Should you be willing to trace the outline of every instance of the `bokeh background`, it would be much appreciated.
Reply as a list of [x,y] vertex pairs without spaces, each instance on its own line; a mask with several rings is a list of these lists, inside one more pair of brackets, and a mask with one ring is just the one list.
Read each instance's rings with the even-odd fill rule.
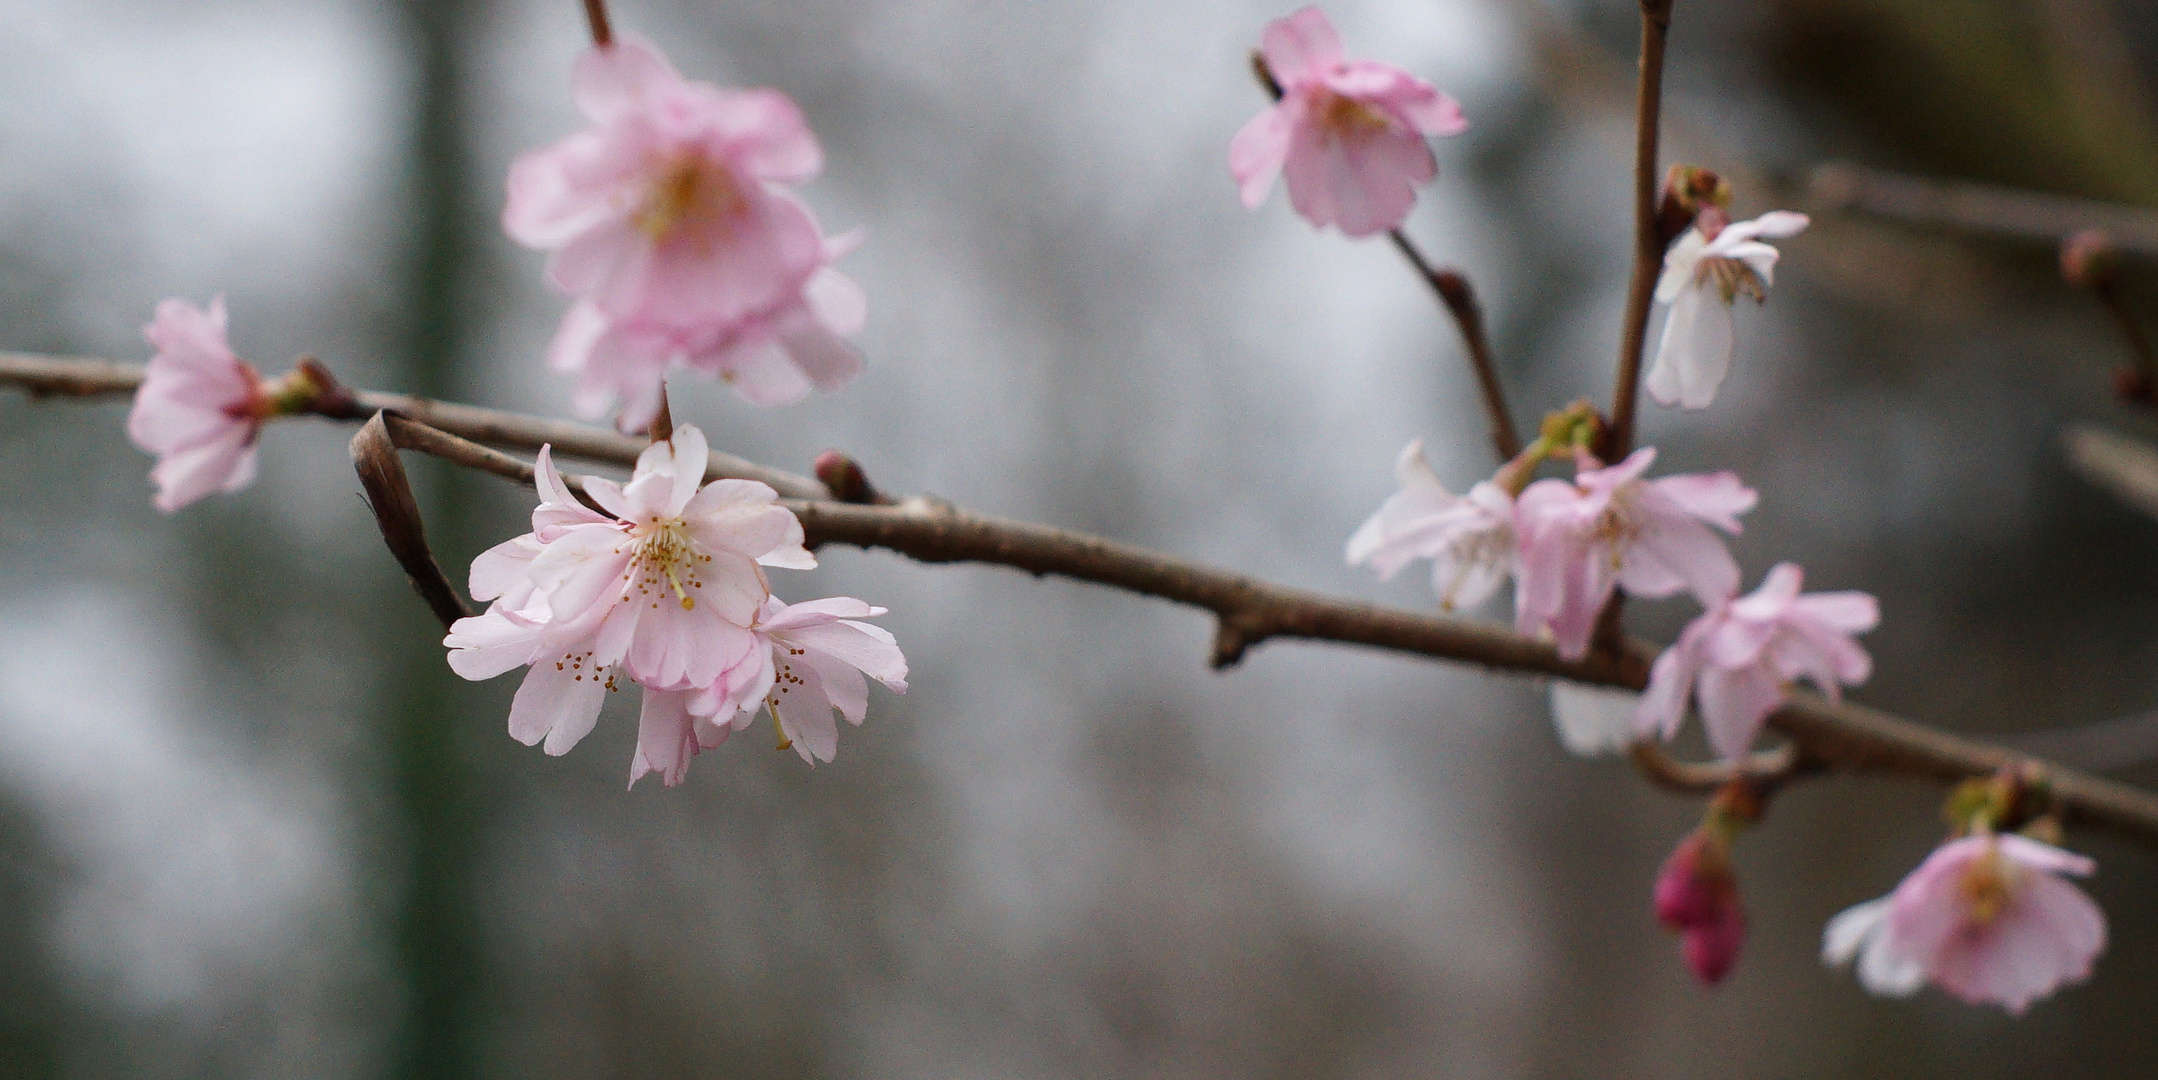
[[[502,730],[514,679],[462,684],[373,532],[335,427],[314,421],[272,428],[254,489],[160,517],[123,431],[124,407],[6,396],[0,414],[0,1075],[30,1077],[1799,1077],[2131,1075],[2157,1062],[2158,852],[2082,834],[2115,935],[2094,980],[2016,1019],[1942,998],[1882,1003],[1815,959],[1825,919],[1890,887],[1938,839],[1937,791],[1900,780],[1823,779],[1789,791],[1739,852],[1753,938],[1727,986],[1697,989],[1647,910],[1654,869],[1699,812],[1612,763],[1565,755],[1536,682],[1344,648],[1273,642],[1224,675],[1205,670],[1205,617],[1079,584],[839,550],[776,585],[787,598],[851,594],[887,604],[915,676],[815,771],[752,735],[700,759],[683,787],[622,790],[635,733],[630,701],[564,759],[517,745]],[[1491,467],[1455,331],[1388,248],[1310,231],[1281,201],[1243,212],[1224,171],[1226,140],[1260,104],[1244,54],[1280,3],[1168,0],[616,0],[616,25],[659,41],[690,76],[786,89],[808,112],[830,164],[806,195],[831,229],[868,229],[846,267],[870,293],[869,373],[845,392],[762,412],[707,384],[679,387],[675,411],[732,452],[800,470],[823,447],[847,448],[886,486],[1164,548],[1314,589],[1430,607],[1418,574],[1382,584],[1340,565],[1344,537],[1389,492],[1392,455],[1419,435],[1457,486]],[[0,0],[0,348],[145,359],[138,331],[158,298],[227,296],[237,349],[271,370],[311,351],[352,382],[561,415],[567,388],[539,359],[563,304],[495,225],[508,159],[575,127],[565,76],[585,30],[573,0]],[[2001,736],[2138,714],[2158,700],[2158,530],[2069,472],[2056,439],[2076,419],[2158,434],[2107,390],[2124,350],[2092,301],[2058,284],[2051,250],[1827,214],[1791,243],[1769,307],[1740,314],[1741,360],[1712,412],[1644,420],[1671,470],[1736,467],[1764,496],[1737,551],[1750,579],[1792,557],[1816,587],[1874,590],[1887,611],[1864,700],[1957,730]],[[2132,0],[1679,0],[1669,84],[1675,155],[1741,176],[1740,212],[1809,205],[1792,179],[1828,159],[2158,206],[2158,16]],[[1355,51],[1405,65],[1460,97],[1472,119],[1407,228],[1481,287],[1519,416],[1606,391],[1626,267],[1633,9],[1618,0],[1339,0],[1326,6]],[[526,492],[412,463],[445,565],[523,529]],[[1635,604],[1635,629],[1668,638],[1691,609]]]

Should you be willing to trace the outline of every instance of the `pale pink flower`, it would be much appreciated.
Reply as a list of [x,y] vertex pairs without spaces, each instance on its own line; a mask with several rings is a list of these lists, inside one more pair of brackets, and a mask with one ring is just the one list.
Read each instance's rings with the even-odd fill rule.
[[857,726],[866,718],[868,677],[897,693],[906,692],[907,663],[890,632],[860,620],[882,616],[887,609],[843,596],[790,605],[768,598],[754,626],[760,644],[696,705],[694,711],[733,715],[733,728],[746,728],[761,707],[779,728],[781,748],[792,747],[809,763],[834,760],[838,735],[835,711]]
[[654,47],[631,37],[584,53],[575,66],[572,82],[576,104],[594,126],[515,160],[510,173],[503,227],[519,243],[553,252],[549,276],[562,292],[587,299],[611,317],[679,326],[717,325],[776,310],[796,297],[825,259],[825,239],[808,209],[777,185],[810,179],[822,169],[821,151],[794,102],[775,90],[734,91],[683,79]]
[[1513,499],[1502,488],[1488,480],[1474,484],[1464,497],[1448,493],[1426,458],[1421,438],[1403,448],[1394,467],[1399,489],[1349,538],[1346,555],[1349,565],[1369,564],[1386,579],[1417,558],[1432,559],[1432,584],[1444,610],[1476,606],[1495,593],[1511,573],[1514,565]]
[[[1735,338],[1731,307],[1740,294],[1764,302],[1780,253],[1760,238],[1779,239],[1793,236],[1807,227],[1810,218],[1798,212],[1776,211],[1748,221],[1725,224],[1710,234],[1699,225],[1684,232],[1667,252],[1654,297],[1670,306],[1655,358],[1644,382],[1650,396],[1660,404],[1697,410],[1708,407],[1729,371]],[[1722,220],[1719,212],[1703,215],[1711,225]]]
[[510,734],[529,745],[544,738],[547,753],[563,754],[593,727],[606,691],[622,674],[650,689],[697,690],[711,686],[748,654],[758,640],[748,628],[770,593],[760,566],[814,567],[798,519],[777,503],[774,489],[754,481],[725,479],[700,487],[709,452],[701,431],[687,424],[643,453],[628,485],[588,478],[584,489],[604,514],[576,502],[543,450],[536,469],[541,503],[533,515],[533,532],[495,547],[474,561],[471,584],[475,599],[493,601],[485,614],[457,621],[446,638],[451,667],[467,679],[487,679],[521,665],[532,665],[511,706]]
[[1662,925],[1683,935],[1683,956],[1690,970],[1704,984],[1713,985],[1721,981],[1733,967],[1743,945],[1746,923],[1726,845],[1704,831],[1695,831],[1680,842],[1661,868],[1653,890],[1654,911]]
[[1528,635],[1549,629],[1562,656],[1575,660],[1586,654],[1596,618],[1619,585],[1638,598],[1662,598],[1688,589],[1705,604],[1717,603],[1734,593],[1740,576],[1734,559],[1710,526],[1734,535],[1742,531],[1736,516],[1753,508],[1758,496],[1729,471],[1641,480],[1656,453],[1644,447],[1617,465],[1600,469],[1589,459],[1572,482],[1546,478],[1528,486],[1514,503],[1519,556],[1516,597],[1517,630]]
[[854,282],[827,266],[814,273],[796,294],[771,310],[750,313],[732,322],[681,327],[658,322],[612,319],[592,301],[579,300],[567,313],[548,354],[553,369],[579,376],[572,407],[587,418],[598,418],[619,405],[618,424],[626,431],[642,431],[657,413],[664,377],[671,370],[689,370],[722,378],[750,403],[767,406],[797,402],[813,389],[836,390],[862,371],[863,356],[846,338],[860,332],[867,312],[862,291]]
[[213,492],[237,492],[256,477],[256,441],[269,408],[256,370],[235,356],[226,342],[227,317],[223,297],[217,297],[206,312],[183,300],[169,299],[159,303],[154,321],[145,327],[144,336],[156,350],[133,402],[128,424],[130,439],[140,448],[159,457],[150,477],[159,489],[153,503],[168,514]]
[[1293,208],[1317,228],[1335,224],[1345,235],[1362,237],[1400,226],[1414,204],[1414,186],[1433,179],[1437,165],[1424,137],[1455,135],[1468,128],[1458,102],[1400,68],[1374,61],[1346,59],[1341,41],[1326,16],[1315,7],[1307,7],[1268,24],[1262,34],[1261,55],[1283,93],[1280,100],[1247,123],[1231,141],[1229,165],[1247,209],[1264,203],[1277,172],[1284,175]]
[[1852,638],[1878,625],[1878,604],[1872,595],[1854,591],[1800,594],[1803,571],[1793,563],[1777,563],[1754,594],[1714,605],[1691,623],[1653,665],[1649,686],[1634,717],[1640,736],[1675,737],[1690,697],[1697,697],[1709,741],[1719,755],[1732,760],[1745,755],[1767,717],[1787,701],[1791,684],[1802,677],[1814,683],[1832,702],[1840,700],[1840,687],[1862,683],[1871,675],[1871,658]]
[[2096,870],[2093,860],[2017,835],[1979,834],[1947,843],[1935,851],[1888,896],[1849,908],[1834,918],[1824,932],[1823,962],[1838,966],[1856,959],[1859,981],[1876,995],[1905,997],[1929,981],[1964,1002],[1998,1004],[2014,1015],[2066,984],[2084,981],[2106,942],[2106,920],[2098,906],[2063,876],[2087,877]]

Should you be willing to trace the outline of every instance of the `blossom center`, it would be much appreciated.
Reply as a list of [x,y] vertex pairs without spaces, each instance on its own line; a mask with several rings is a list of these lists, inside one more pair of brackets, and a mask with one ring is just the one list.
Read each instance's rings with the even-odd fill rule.
[[1632,504],[1632,484],[1626,484],[1614,491],[1603,510],[1598,515],[1591,533],[1592,540],[1605,548],[1612,572],[1617,572],[1623,561],[1624,552],[1642,532],[1641,524]]
[[1765,289],[1759,277],[1750,266],[1739,260],[1718,256],[1708,256],[1701,259],[1695,272],[1697,282],[1715,285],[1725,304],[1732,304],[1740,294],[1749,297],[1757,303],[1765,302]]
[[2017,877],[2012,866],[2001,856],[1997,848],[1989,844],[1985,852],[1967,866],[1958,884],[1958,892],[1972,923],[1981,926],[1991,923],[2003,913],[2013,900]]
[[789,657],[799,657],[807,654],[805,649],[784,645],[777,645],[775,680],[772,689],[767,693],[766,704],[773,720],[777,742],[776,749],[783,751],[792,748],[792,741],[786,735],[780,720],[780,703],[782,695],[788,694],[792,688],[804,685],[804,679],[793,672]]
[[711,556],[697,551],[689,536],[686,525],[679,519],[654,517],[632,526],[633,554],[622,580],[624,589],[620,600],[628,602],[634,598],[647,601],[656,610],[660,599],[671,593],[684,611],[693,610],[695,606],[694,590],[703,588],[698,569],[702,564],[711,562]]
[[661,169],[642,206],[633,217],[634,225],[655,243],[662,243],[677,235],[702,233],[721,225],[744,205],[743,194],[727,167],[693,154],[672,159]]
[[1329,133],[1344,140],[1361,138],[1386,131],[1392,126],[1391,120],[1383,113],[1362,102],[1322,88],[1318,92],[1316,111],[1322,128]]

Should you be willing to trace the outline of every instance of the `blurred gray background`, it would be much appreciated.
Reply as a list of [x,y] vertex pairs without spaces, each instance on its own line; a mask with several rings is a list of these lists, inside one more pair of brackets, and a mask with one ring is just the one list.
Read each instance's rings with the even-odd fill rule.
[[[2115,939],[2094,980],[2015,1019],[1941,997],[1882,1003],[1814,958],[1828,916],[1887,890],[1938,838],[1936,790],[1895,780],[1825,779],[1790,790],[1738,854],[1754,932],[1728,985],[1697,989],[1647,910],[1652,874],[1699,807],[1652,791],[1622,765],[1566,757],[1534,682],[1350,649],[1274,642],[1225,675],[1205,670],[1205,617],[1088,586],[840,550],[775,584],[788,599],[848,593],[888,605],[915,676],[815,771],[754,733],[700,759],[683,787],[625,791],[635,704],[621,701],[572,755],[550,759],[503,733],[514,678],[462,684],[373,532],[345,457],[346,430],[308,421],[269,430],[257,487],[160,517],[123,428],[124,408],[4,396],[0,416],[0,1075],[31,1077],[2011,1077],[2147,1073],[2158,1056],[2154,852],[2086,835]],[[616,1],[617,26],[658,40],[690,77],[782,87],[805,107],[830,161],[806,194],[831,230],[868,229],[846,267],[869,291],[868,374],[843,393],[758,412],[713,385],[682,384],[675,410],[727,450],[795,469],[837,445],[887,487],[1126,539],[1326,591],[1431,607],[1419,573],[1383,585],[1340,565],[1343,539],[1389,491],[1392,455],[1418,435],[1456,486],[1488,472],[1481,422],[1453,328],[1385,245],[1316,234],[1275,201],[1246,214],[1225,173],[1226,140],[1260,104],[1244,55],[1281,2]],[[564,303],[495,225],[508,159],[576,127],[565,78],[585,32],[573,0],[0,1],[0,348],[145,359],[139,328],[161,296],[228,297],[236,349],[272,371],[311,351],[352,382],[562,415],[568,387],[539,361]],[[1806,563],[1812,587],[1874,590],[1887,611],[1864,700],[1961,731],[2001,734],[2132,715],[2158,702],[2157,529],[2068,473],[2054,441],[2072,419],[2158,435],[2106,389],[2123,350],[2094,304],[2057,284],[2050,251],[1828,217],[1790,244],[1771,305],[1740,314],[1740,362],[1711,413],[1645,418],[1670,470],[1736,467],[1764,496],[1737,551],[1750,580],[1784,557]],[[1680,156],[1743,176],[1742,214],[1790,203],[1767,184],[1829,157],[2158,206],[2158,16],[2129,0],[1679,0],[1669,88]],[[1326,6],[1356,53],[1405,65],[1461,98],[1475,127],[1437,147],[1443,171],[1407,226],[1435,257],[1467,267],[1485,296],[1519,417],[1606,393],[1626,267],[1629,124],[1633,9],[1617,0],[1339,0]],[[524,528],[527,492],[413,464],[446,566]],[[1635,629],[1667,639],[1692,610],[1636,604]]]

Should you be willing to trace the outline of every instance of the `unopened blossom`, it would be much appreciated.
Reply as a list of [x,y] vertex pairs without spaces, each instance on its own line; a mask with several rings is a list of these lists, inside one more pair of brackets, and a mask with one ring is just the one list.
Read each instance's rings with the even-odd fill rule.
[[1370,60],[1347,60],[1336,29],[1316,7],[1307,7],[1266,25],[1260,49],[1266,68],[1283,93],[1279,101],[1247,123],[1232,140],[1228,163],[1244,204],[1252,209],[1264,202],[1277,174],[1283,175],[1294,210],[1316,227],[1337,226],[1345,235],[1362,237],[1400,226],[1414,204],[1414,187],[1435,177],[1436,163],[1425,137],[1455,135],[1468,128],[1459,104],[1426,82],[1394,66]]
[[1692,622],[1654,664],[1648,688],[1634,717],[1638,733],[1673,738],[1681,724],[1689,698],[1697,698],[1710,744],[1722,756],[1732,760],[1745,755],[1767,717],[1788,700],[1792,683],[1807,678],[1832,701],[1840,700],[1840,687],[1862,683],[1871,674],[1871,657],[1852,638],[1878,625],[1878,604],[1872,595],[1854,591],[1801,594],[1803,571],[1793,563],[1778,563],[1753,594],[1716,604]]
[[548,353],[552,368],[579,376],[572,407],[593,419],[614,411],[624,431],[643,430],[657,413],[664,376],[671,370],[688,370],[721,378],[750,403],[767,406],[797,402],[813,389],[832,390],[844,385],[863,370],[863,356],[847,339],[861,331],[867,307],[860,287],[827,265],[814,272],[798,291],[766,311],[754,312],[730,322],[710,322],[680,326],[659,321],[611,318],[592,301],[580,300],[571,307]]
[[1831,920],[1824,933],[1823,960],[1835,966],[1855,961],[1860,982],[1870,991],[1883,996],[1907,997],[1929,982],[1969,1004],[1998,1004],[2014,1015],[2063,986],[2085,980],[2106,941],[2106,920],[2098,905],[2065,878],[2089,876],[2096,868],[2092,860],[2022,836],[1982,833],[1944,844],[1885,897],[1849,908]]
[[1349,565],[1369,565],[1386,579],[1417,558],[1432,559],[1432,584],[1443,608],[1474,607],[1489,597],[1504,583],[1514,567],[1513,499],[1503,488],[1489,480],[1476,483],[1461,497],[1447,491],[1426,458],[1422,439],[1411,441],[1398,456],[1394,474],[1400,487],[1348,540],[1346,554]]
[[486,679],[525,664],[531,668],[512,703],[510,734],[528,744],[544,740],[547,753],[563,754],[591,730],[605,695],[623,675],[654,691],[702,690],[744,659],[759,641],[749,628],[770,592],[760,566],[813,567],[799,522],[762,482],[729,479],[700,486],[709,453],[702,433],[687,424],[643,452],[627,485],[590,477],[584,490],[604,513],[576,502],[544,449],[536,466],[541,503],[533,514],[533,532],[499,545],[475,559],[470,587],[475,598],[492,602],[486,613],[456,622],[445,640],[452,668],[468,679]]
[[1720,983],[1735,964],[1744,940],[1746,921],[1729,860],[1728,844],[1703,829],[1688,835],[1665,861],[1652,892],[1656,916],[1664,926],[1683,935],[1683,956],[1690,970],[1705,985]]
[[1730,471],[1641,479],[1655,457],[1654,448],[1642,448],[1617,465],[1602,469],[1590,458],[1572,482],[1548,478],[1529,485],[1514,503],[1519,556],[1516,596],[1517,629],[1526,635],[1549,630],[1562,656],[1575,660],[1586,655],[1596,619],[1618,586],[1644,599],[1690,591],[1705,604],[1717,603],[1734,593],[1739,579],[1737,565],[1716,530],[1736,535],[1742,529],[1736,517],[1754,507],[1758,496]]
[[1644,386],[1659,404],[1699,410],[1709,406],[1729,371],[1735,338],[1731,307],[1740,295],[1764,302],[1780,253],[1762,240],[1789,238],[1807,227],[1810,218],[1798,212],[1776,211],[1751,220],[1720,225],[1722,215],[1712,207],[1701,215],[1702,220],[1679,237],[1668,250],[1654,298],[1669,307],[1661,339]]
[[205,311],[184,300],[168,299],[158,305],[154,321],[145,327],[144,336],[155,349],[129,415],[128,430],[133,443],[160,459],[150,475],[158,490],[153,503],[168,514],[213,492],[234,492],[248,485],[256,475],[255,444],[268,410],[258,373],[234,354],[227,344],[227,315],[222,296]]

